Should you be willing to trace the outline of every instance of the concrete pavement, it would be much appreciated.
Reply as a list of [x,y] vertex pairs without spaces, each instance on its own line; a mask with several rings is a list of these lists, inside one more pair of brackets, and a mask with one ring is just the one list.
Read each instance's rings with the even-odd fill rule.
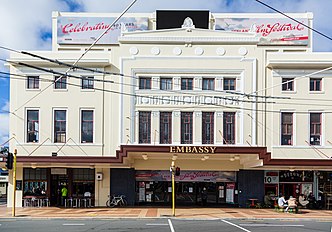
[[[115,208],[69,208],[47,207],[43,207],[39,208],[16,208],[16,217],[21,218],[157,218],[170,217],[172,216],[172,212],[171,208],[155,207],[137,207]],[[241,219],[265,219],[278,218],[283,219],[287,218],[292,219],[313,219],[332,220],[332,210],[318,210],[300,209],[300,212],[297,214],[277,212],[273,209],[258,209],[236,208],[203,208],[197,207],[193,208],[187,207],[180,207],[176,209],[176,218],[201,219],[217,219],[215,218],[230,219],[234,218]],[[12,218],[12,209],[5,206],[0,206],[0,218]]]

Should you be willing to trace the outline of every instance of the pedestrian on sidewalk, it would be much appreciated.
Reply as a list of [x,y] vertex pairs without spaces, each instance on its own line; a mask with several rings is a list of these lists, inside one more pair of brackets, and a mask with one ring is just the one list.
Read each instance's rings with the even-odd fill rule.
[[202,205],[205,206],[206,206],[207,202],[207,192],[205,187],[204,186],[201,193]]
[[61,205],[64,206],[65,206],[65,203],[67,199],[68,191],[66,187],[66,185],[63,185],[63,186],[61,190]]

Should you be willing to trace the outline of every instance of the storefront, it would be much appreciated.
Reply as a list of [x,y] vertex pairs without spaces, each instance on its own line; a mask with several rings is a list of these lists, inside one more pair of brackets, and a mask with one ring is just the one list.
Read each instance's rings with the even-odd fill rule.
[[38,197],[42,197],[50,200],[50,206],[64,206],[64,204],[61,200],[61,188],[66,187],[68,191],[68,198],[84,198],[84,193],[89,192],[93,201],[90,202],[94,202],[95,180],[95,170],[86,168],[87,169],[81,168],[24,168],[23,171],[23,191],[23,199],[33,196]]
[[[202,197],[201,197],[203,189],[206,189],[207,199],[207,204],[211,206],[213,205],[232,204],[236,203],[235,196],[236,172],[230,171],[220,172],[222,171],[181,171],[180,176],[175,177],[176,184],[175,188],[176,192],[176,203],[182,205],[198,205],[202,204]],[[167,205],[171,203],[171,195],[172,191],[171,180],[171,173],[168,171],[136,171],[135,177],[136,181],[136,202],[139,204],[163,204]]]

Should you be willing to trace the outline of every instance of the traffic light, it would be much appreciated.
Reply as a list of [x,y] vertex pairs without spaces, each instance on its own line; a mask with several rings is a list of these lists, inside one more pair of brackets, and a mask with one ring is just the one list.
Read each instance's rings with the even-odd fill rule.
[[180,167],[176,167],[175,172],[175,176],[180,176]]
[[12,153],[8,153],[6,160],[6,168],[9,170],[13,168],[13,162],[14,158]]

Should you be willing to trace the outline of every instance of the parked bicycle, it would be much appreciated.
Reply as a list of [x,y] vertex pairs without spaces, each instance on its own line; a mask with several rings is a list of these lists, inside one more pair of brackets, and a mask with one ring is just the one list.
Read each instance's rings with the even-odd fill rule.
[[107,207],[111,207],[120,206],[118,207],[126,206],[127,204],[127,202],[125,198],[125,195],[121,195],[117,196],[111,195],[113,196],[108,195],[108,200],[106,201],[106,205]]

